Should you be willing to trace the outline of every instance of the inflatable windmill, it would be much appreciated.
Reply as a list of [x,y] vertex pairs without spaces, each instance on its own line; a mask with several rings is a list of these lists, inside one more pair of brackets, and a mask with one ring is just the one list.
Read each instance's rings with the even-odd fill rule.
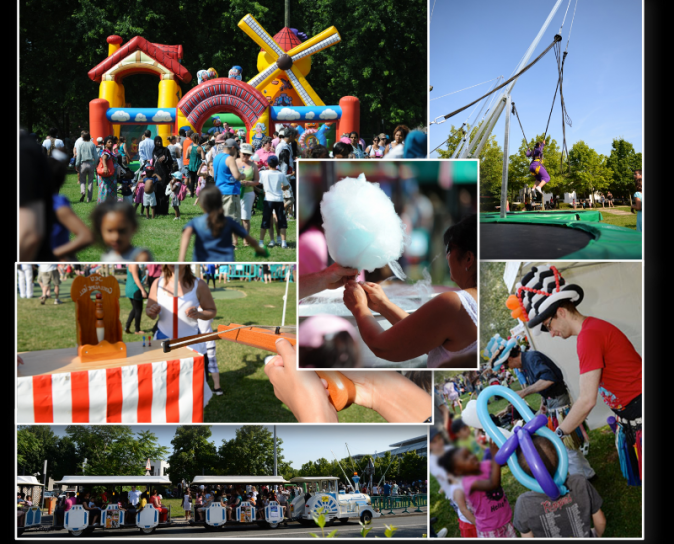
[[292,89],[304,106],[324,106],[325,104],[316,93],[306,79],[311,67],[311,56],[340,42],[341,38],[334,25],[302,43],[290,28],[283,28],[273,39],[252,15],[248,14],[237,24],[262,50],[258,56],[257,66],[260,72],[247,83],[262,92],[273,106],[297,106],[301,105],[293,102]]

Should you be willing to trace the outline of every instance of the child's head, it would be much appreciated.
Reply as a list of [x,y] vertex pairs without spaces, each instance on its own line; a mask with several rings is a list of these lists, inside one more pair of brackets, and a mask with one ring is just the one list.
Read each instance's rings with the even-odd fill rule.
[[471,451],[466,448],[453,448],[443,455],[438,461],[439,465],[449,473],[456,476],[473,475],[480,473],[480,461]]
[[436,426],[432,426],[430,430],[430,450],[434,455],[439,456],[443,455],[445,445],[445,441],[442,433],[440,429]]
[[222,205],[222,196],[220,190],[216,187],[207,187],[199,192],[199,204],[204,212],[208,214],[207,225],[213,236],[217,237],[224,227],[226,222]]
[[[538,435],[533,435],[532,441],[536,450],[549,474],[554,477],[558,463],[558,456],[554,444],[548,439]],[[531,469],[525,457],[521,447],[517,447],[517,458],[520,466],[526,474],[533,477]]]
[[132,238],[138,227],[135,210],[128,202],[109,201],[97,205],[93,212],[91,217],[95,233],[98,238],[104,245],[120,254],[124,253],[132,246],[131,242]]
[[470,437],[471,433],[471,428],[460,418],[456,418],[452,423],[451,429],[453,434],[455,434],[458,439],[464,440]]
[[275,155],[269,155],[267,158],[267,163],[270,169],[275,169],[278,167],[279,161],[278,157]]

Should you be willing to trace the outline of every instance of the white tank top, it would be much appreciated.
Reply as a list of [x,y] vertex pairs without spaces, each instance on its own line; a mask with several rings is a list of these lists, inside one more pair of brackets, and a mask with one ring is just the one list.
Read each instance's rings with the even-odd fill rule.
[[[427,368],[436,368],[454,358],[477,350],[477,339],[468,346],[458,351],[454,352],[449,351],[441,345],[435,348],[428,353]],[[477,327],[477,303],[468,292],[462,290],[456,292],[460,299],[464,308]]]
[[[178,338],[195,335],[200,333],[197,319],[188,318],[185,312],[189,307],[199,308],[199,301],[197,297],[197,290],[199,279],[195,279],[193,288],[178,299]],[[158,325],[158,329],[171,340],[173,336],[173,295],[167,292],[164,286],[165,279],[162,275],[157,282],[157,302],[162,308],[159,314]],[[187,347],[201,354],[206,354],[206,343],[198,343]],[[168,281],[174,282],[173,277]]]

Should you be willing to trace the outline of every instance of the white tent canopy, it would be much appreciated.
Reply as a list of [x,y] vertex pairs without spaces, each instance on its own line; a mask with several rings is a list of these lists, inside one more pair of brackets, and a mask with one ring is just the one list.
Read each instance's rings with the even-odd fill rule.
[[54,483],[59,485],[76,486],[107,485],[115,486],[118,485],[140,485],[171,486],[172,484],[168,477],[134,475],[130,476],[110,476],[101,475],[97,476],[64,476],[63,479]]
[[314,482],[319,481],[328,481],[339,480],[338,477],[329,476],[325,476],[305,477],[299,476],[301,477],[295,477],[290,480],[291,483]]
[[35,476],[18,476],[17,479],[17,483],[18,485],[29,486],[42,486],[45,484],[40,483]]
[[242,476],[220,475],[210,475],[206,476],[195,476],[192,482],[192,485],[206,485],[229,484],[252,485],[270,484],[275,485],[279,485],[289,483],[281,476]]

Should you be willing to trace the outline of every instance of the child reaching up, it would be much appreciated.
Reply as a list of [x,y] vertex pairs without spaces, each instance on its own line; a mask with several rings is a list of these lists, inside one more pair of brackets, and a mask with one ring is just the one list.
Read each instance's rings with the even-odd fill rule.
[[132,238],[138,227],[135,210],[128,202],[109,201],[97,205],[92,214],[91,218],[96,236],[105,246],[108,250],[100,257],[103,262],[127,261],[138,262],[153,260],[149,250],[132,246]]
[[[441,430],[437,426],[432,426],[430,430],[429,467],[429,471],[436,479],[440,486],[440,493],[444,494],[457,514],[459,521],[459,527],[461,538],[476,538],[477,534],[475,524],[475,517],[466,504],[465,494],[460,479],[450,474],[443,468],[439,464],[439,459],[446,453],[454,449],[454,446],[446,444]],[[443,531],[448,532],[444,528],[438,535]]]
[[263,186],[265,194],[263,206],[263,217],[261,225],[259,246],[264,248],[264,240],[267,229],[272,229],[271,234],[271,239],[267,247],[274,247],[273,232],[272,213],[276,215],[278,222],[277,227],[279,230],[282,241],[282,248],[287,249],[286,235],[287,223],[284,207],[284,202],[283,191],[290,187],[285,174],[277,170],[279,159],[274,155],[270,155],[266,160],[270,169],[260,172],[260,181]]
[[[589,481],[580,474],[568,475],[565,485],[570,491],[553,502],[546,494],[533,491],[525,492],[518,497],[515,507],[514,525],[524,538],[576,538],[601,537],[606,527],[606,518],[601,509],[602,499]],[[545,467],[551,476],[554,476],[558,462],[558,456],[553,444],[545,437],[534,435],[532,441]],[[519,446],[517,451],[519,466],[530,476],[534,476]]]
[[[456,448],[447,452],[440,458],[439,463],[448,473],[460,478],[468,505],[473,510],[478,538],[517,538],[512,522],[512,512],[506,496],[501,485],[501,467],[494,461],[480,461],[468,448]],[[498,451],[498,447],[491,441],[490,446],[492,459]]]
[[192,220],[184,227],[180,245],[179,261],[184,263],[191,236],[195,234],[195,241],[192,261],[199,262],[211,262],[215,261],[234,262],[234,248],[232,242],[232,235],[235,234],[246,239],[259,255],[269,256],[267,250],[262,247],[258,247],[254,238],[248,234],[244,228],[231,218],[225,216],[222,204],[222,195],[219,189],[215,187],[207,187],[200,192],[200,204],[205,214]]

